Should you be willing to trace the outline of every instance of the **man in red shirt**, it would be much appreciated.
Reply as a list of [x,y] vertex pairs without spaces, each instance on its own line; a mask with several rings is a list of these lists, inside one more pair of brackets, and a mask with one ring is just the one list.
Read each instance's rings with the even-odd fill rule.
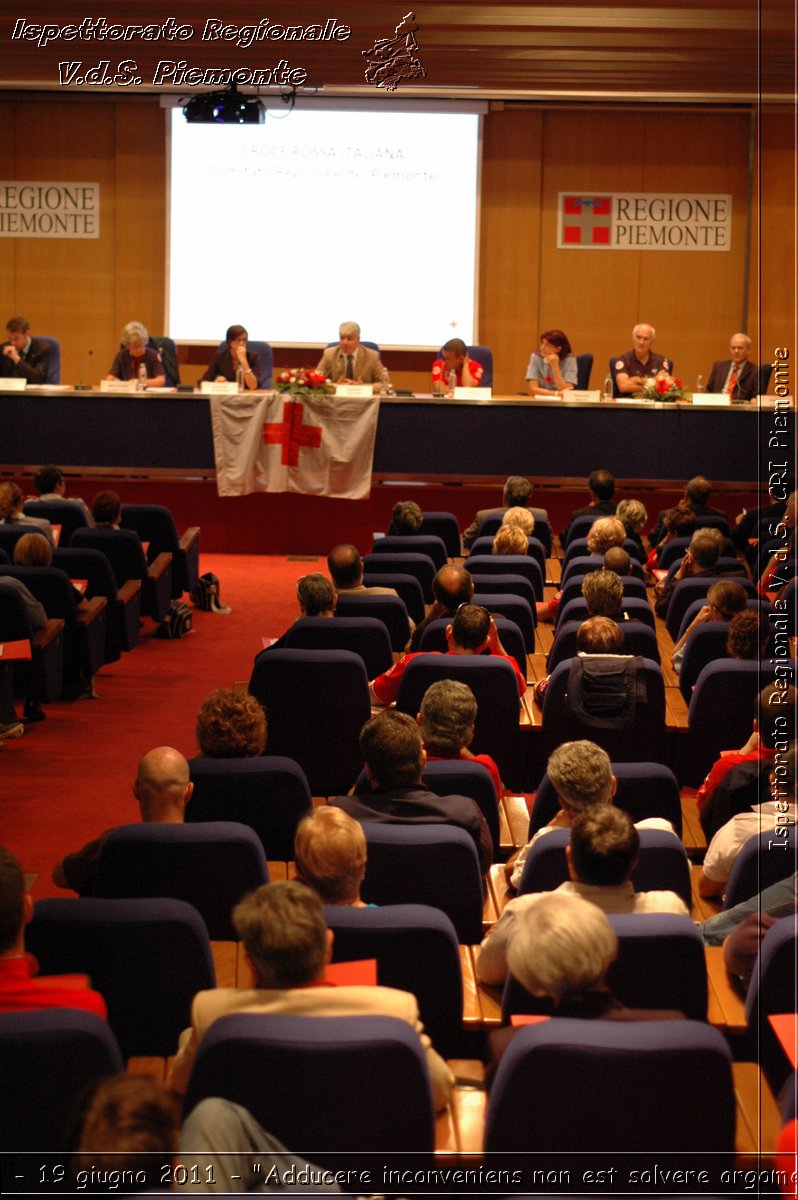
[[[446,632],[448,655],[472,655],[486,653],[506,659],[512,666],[516,675],[519,697],[523,697],[526,691],[526,680],[515,659],[508,655],[501,643],[495,623],[487,609],[481,606],[468,603],[460,606]],[[370,683],[371,700],[381,705],[389,705],[396,701],[401,680],[407,665],[417,654],[408,652],[395,665]]]
[[446,394],[451,373],[455,374],[455,386],[474,387],[480,386],[484,370],[480,363],[467,357],[467,347],[461,339],[455,338],[448,341],[442,348],[442,356],[432,364],[432,394]]
[[37,977],[38,965],[34,957],[25,951],[24,927],[33,917],[33,902],[28,889],[29,883],[16,856],[4,847],[0,847],[0,1012],[31,1011],[53,1007],[75,1008],[90,1011],[105,1019],[107,1014],[105,1001],[99,993],[91,989],[86,975]]

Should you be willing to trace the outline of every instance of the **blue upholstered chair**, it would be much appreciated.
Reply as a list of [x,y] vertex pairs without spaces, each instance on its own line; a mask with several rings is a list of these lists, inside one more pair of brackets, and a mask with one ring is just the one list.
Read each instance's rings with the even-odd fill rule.
[[371,555],[388,554],[394,555],[409,553],[426,555],[433,561],[436,571],[445,565],[448,560],[446,545],[440,537],[425,532],[415,535],[388,535],[374,538]]
[[96,897],[117,898],[171,897],[191,903],[203,917],[210,939],[235,940],[236,935],[231,922],[231,910],[246,893],[268,882],[268,871],[263,848],[255,832],[250,827],[230,822],[179,825],[150,823],[122,826],[110,831],[103,845],[97,865],[94,893]]
[[[499,637],[508,655],[516,661],[522,674],[526,677],[527,666],[526,649],[521,631],[513,621],[501,616],[495,616],[494,620]],[[432,621],[424,628],[419,648],[423,652],[439,651],[444,654],[448,648],[445,633],[446,629],[451,623],[452,617],[442,617]]]
[[118,589],[110,563],[104,553],[90,548],[59,547],[53,553],[53,566],[65,571],[71,580],[85,580],[87,585],[85,594],[88,599],[102,595],[106,600],[106,630],[105,663],[118,661],[122,651],[132,650],[140,641],[141,583],[137,580],[130,580],[122,587]]
[[57,385],[61,383],[61,344],[59,339],[48,335],[36,334],[37,338],[48,345],[50,349],[50,357],[45,382],[48,385]]
[[74,529],[89,527],[84,508],[75,501],[65,499],[48,501],[38,500],[28,500],[24,502],[23,509],[26,515],[43,518],[49,521],[53,527],[60,526],[61,530],[58,545],[64,547],[68,546]]
[[130,529],[76,529],[71,540],[70,548],[82,549],[87,548],[97,550],[106,555],[111,565],[118,588],[123,588],[129,579],[141,581],[142,601],[142,611],[158,623],[168,614],[172,596],[172,561],[161,555],[155,561],[148,563],[138,534]]
[[[660,664],[660,655],[655,630],[646,622],[634,620],[618,623],[624,638],[622,652],[647,658],[656,663]],[[577,653],[576,642],[578,631],[582,624],[582,620],[570,620],[560,624],[557,628],[553,645],[547,658],[547,670],[551,672],[561,662],[571,658]]]
[[504,617],[515,624],[521,632],[526,653],[535,653],[535,630],[537,622],[537,611],[536,606],[523,597],[501,592],[493,593],[477,590],[472,597],[472,603],[488,608],[492,615]]
[[123,528],[134,530],[142,541],[148,543],[147,557],[148,563],[153,563],[159,554],[166,552],[172,554],[172,596],[177,599],[185,592],[190,592],[196,587],[199,575],[200,526],[189,527],[181,536],[178,532],[171,511],[163,505],[143,504],[123,504],[121,524]]
[[[736,855],[727,883],[723,909],[727,910],[752,897],[795,872],[798,843],[794,826],[775,823],[779,814],[774,811],[771,828],[748,839]],[[774,833],[777,827],[780,831],[778,836]]]
[[311,808],[311,793],[304,773],[297,763],[287,758],[275,756],[259,756],[252,758],[227,759],[199,757],[189,760],[190,776],[195,788],[184,813],[186,822],[232,821],[252,828],[260,840],[267,860],[290,861],[294,856],[294,840],[297,824]]
[[368,822],[363,825],[368,847],[366,874],[361,890],[363,900],[377,905],[422,904],[439,909],[449,917],[461,943],[472,944],[481,941],[483,899],[478,857],[473,840],[463,829],[445,824],[398,825]]
[[341,617],[337,619],[316,616],[299,618],[286,633],[286,649],[338,650],[349,650],[362,657],[368,678],[372,679],[389,669],[393,664],[392,648],[387,628],[380,619],[363,617]]
[[0,1094],[0,1151],[19,1151],[64,1150],[68,1124],[75,1107],[87,1088],[104,1077],[120,1074],[123,1070],[123,1060],[116,1040],[107,1022],[93,1013],[74,1009],[53,1008],[32,1012],[0,1013],[0,1076],[4,1082]]
[[502,555],[480,554],[469,556],[466,563],[467,569],[476,578],[493,575],[513,574],[523,576],[531,583],[536,600],[542,601],[543,597],[544,574],[535,558],[527,555]]
[[269,724],[268,753],[294,759],[304,771],[313,795],[328,795],[347,792],[361,768],[362,760],[358,744],[360,732],[371,713],[367,676],[361,656],[345,650],[325,651],[280,649],[263,652],[256,658],[248,689],[264,706]]
[[364,569],[365,575],[371,576],[378,573],[383,576],[399,574],[408,574],[416,577],[421,586],[425,603],[433,603],[432,583],[437,569],[434,562],[428,555],[413,553],[388,553],[384,551],[380,553],[373,553],[363,556]]
[[191,1003],[197,992],[217,986],[207,928],[194,906],[177,899],[48,899],[36,902],[33,920],[26,930],[26,946],[36,957],[44,974],[85,973],[108,1005],[108,1021],[124,1057],[173,1055],[181,1032],[190,1025]]
[[778,1095],[791,1073],[791,1064],[768,1019],[772,1015],[795,1012],[795,966],[798,947],[798,918],[792,915],[783,917],[769,929],[762,943],[747,992],[745,1008],[751,1057],[757,1058],[774,1094]]
[[[410,627],[408,619],[408,607],[400,594],[396,596],[364,593],[339,594],[334,618],[378,620],[384,625],[388,633],[392,651],[403,651],[410,637]],[[385,583],[376,584],[377,577],[363,577],[367,585],[382,586],[397,586],[399,577],[380,576],[379,580],[386,579]],[[423,597],[417,580],[413,577],[404,577],[411,581],[417,591],[418,603],[423,617],[424,608]]]

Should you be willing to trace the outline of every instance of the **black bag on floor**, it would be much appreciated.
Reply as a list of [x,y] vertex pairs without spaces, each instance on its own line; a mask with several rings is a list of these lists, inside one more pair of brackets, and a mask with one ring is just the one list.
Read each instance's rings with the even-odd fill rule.
[[181,600],[172,600],[166,617],[161,621],[156,630],[156,637],[163,639],[172,640],[180,638],[191,632],[193,619],[191,607]]
[[203,611],[211,611],[223,614],[229,614],[232,610],[229,606],[222,604],[220,598],[220,582],[218,577],[212,572],[208,572],[199,577],[196,587],[191,591],[191,597],[196,607]]

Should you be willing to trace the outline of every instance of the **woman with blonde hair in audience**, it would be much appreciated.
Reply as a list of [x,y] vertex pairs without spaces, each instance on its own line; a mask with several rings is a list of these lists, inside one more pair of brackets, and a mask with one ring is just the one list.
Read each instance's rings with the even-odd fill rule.
[[267,724],[263,709],[257,700],[248,693],[225,689],[216,689],[202,703],[197,717],[196,737],[202,756],[208,758],[247,758],[261,755],[265,748],[267,737]]
[[622,546],[626,536],[626,530],[622,522],[617,517],[602,517],[595,521],[587,535],[587,547],[589,555],[603,554],[613,546]]
[[644,549],[641,532],[648,519],[648,513],[641,501],[634,499],[627,499],[619,502],[616,509],[616,516],[623,524],[628,538],[635,542],[642,553]]
[[515,505],[506,510],[502,518],[501,526],[516,526],[522,529],[525,534],[529,537],[533,535],[535,524],[535,516],[529,508]]
[[314,809],[300,821],[296,831],[294,852],[297,878],[317,893],[324,904],[355,907],[367,907],[360,897],[360,889],[365,873],[367,857],[366,839],[361,825],[342,809],[334,806],[327,806]]
[[492,555],[526,555],[528,551],[528,537],[518,525],[502,525],[497,532],[493,540]]

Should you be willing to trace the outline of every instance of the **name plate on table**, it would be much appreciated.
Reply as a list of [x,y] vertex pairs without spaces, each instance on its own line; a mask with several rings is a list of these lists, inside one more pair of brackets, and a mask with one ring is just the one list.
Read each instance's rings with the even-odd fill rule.
[[372,385],[368,384],[337,384],[335,391],[336,396],[352,398],[370,398],[374,394]]
[[726,393],[693,393],[692,398],[693,405],[700,406],[730,406],[731,402],[730,396]]
[[203,394],[220,395],[235,395],[239,394],[238,385],[236,381],[228,381],[202,381],[200,385],[200,389]]
[[564,402],[578,402],[582,403],[589,402],[600,402],[602,398],[602,394],[599,389],[591,390],[585,390],[567,389],[562,398]]
[[135,393],[138,389],[138,380],[125,381],[115,380],[102,380],[100,383],[100,391],[106,393],[121,393],[126,394]]
[[453,398],[459,400],[487,400],[491,399],[492,393],[492,389],[487,387],[471,387],[459,386],[454,388]]
[[27,382],[26,378],[2,377],[0,380],[0,391],[22,391],[26,388]]

